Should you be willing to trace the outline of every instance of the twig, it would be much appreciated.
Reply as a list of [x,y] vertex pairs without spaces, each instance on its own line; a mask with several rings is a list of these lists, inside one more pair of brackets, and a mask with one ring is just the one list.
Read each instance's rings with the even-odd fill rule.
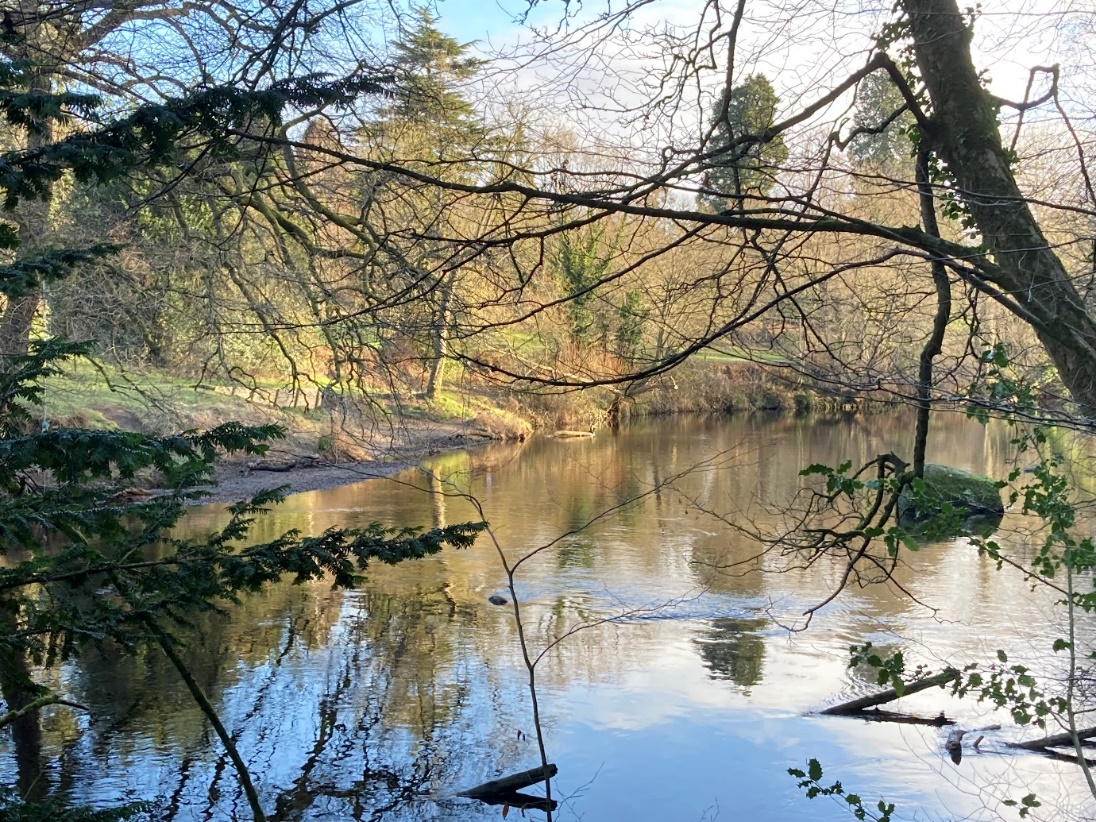
[[49,705],[62,705],[85,711],[91,710],[80,703],[64,699],[55,694],[46,694],[15,710],[11,710],[0,716],[0,728],[5,727],[25,715],[31,713]]

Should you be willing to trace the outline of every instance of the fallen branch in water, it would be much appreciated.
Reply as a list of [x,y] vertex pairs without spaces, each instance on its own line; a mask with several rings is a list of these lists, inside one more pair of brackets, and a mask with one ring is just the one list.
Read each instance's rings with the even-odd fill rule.
[[[522,789],[556,776],[558,769],[554,763],[539,767],[487,782],[459,793],[458,796],[480,799],[503,796],[516,793]],[[511,804],[521,804],[516,802]]]
[[[1070,747],[1074,745],[1072,733],[1067,732],[1048,736],[1041,739],[1031,740],[1023,742],[1009,743],[1010,747],[1039,752],[1046,752],[1046,748],[1059,747]],[[1081,741],[1096,738],[1096,727],[1082,730],[1078,730],[1076,734],[1077,739]]]
[[904,713],[871,708],[849,714],[836,714],[840,715],[852,715],[859,719],[870,721],[887,722],[899,724],[926,725],[924,726],[941,727],[956,725],[955,720],[949,719],[942,713],[935,717],[927,718]]
[[908,696],[933,687],[942,686],[956,679],[959,675],[959,670],[949,668],[938,674],[906,684],[901,693],[895,688],[888,689],[875,695],[858,698],[823,710],[819,713],[826,715],[854,715],[866,712],[868,708],[887,703],[904,696]]

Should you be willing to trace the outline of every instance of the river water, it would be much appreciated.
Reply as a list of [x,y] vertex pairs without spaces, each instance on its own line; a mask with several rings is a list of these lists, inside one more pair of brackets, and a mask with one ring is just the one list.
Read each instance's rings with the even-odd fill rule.
[[[866,672],[848,669],[848,647],[865,640],[931,666],[993,660],[999,648],[1035,667],[1057,666],[1049,644],[1063,629],[1054,596],[980,556],[961,538],[907,555],[893,585],[854,586],[820,611],[804,632],[802,613],[831,594],[843,568],[835,562],[795,571],[775,552],[762,557],[748,531],[778,532],[784,505],[806,481],[797,474],[806,465],[911,451],[912,417],[890,415],[828,421],[793,419],[672,419],[586,440],[542,440],[440,456],[429,476],[421,471],[293,497],[257,524],[257,536],[368,523],[438,525],[478,519],[464,493],[476,498],[510,560],[540,548],[515,577],[526,638],[533,656],[555,642],[537,664],[538,693],[549,759],[558,765],[556,820],[839,820],[852,818],[840,800],[806,797],[786,771],[812,758],[873,807],[880,797],[896,804],[900,819],[1017,819],[1001,802],[1035,792],[1044,803],[1030,818],[1096,817],[1076,765],[1007,752],[1006,741],[1022,737],[1006,716],[936,689],[905,699],[898,707],[930,718],[943,710],[967,729],[1004,722],[955,766],[942,749],[947,729],[817,716],[818,708],[876,689]],[[489,603],[489,595],[510,596],[496,549],[485,536],[475,547],[393,567],[376,567],[362,590],[334,592],[327,583],[279,586],[195,627],[186,656],[247,760],[269,814],[280,819],[476,820],[500,818],[504,810],[454,796],[463,788],[540,763],[513,609]],[[82,803],[153,800],[156,819],[189,820],[249,818],[230,764],[173,670],[155,648],[133,657],[89,652],[65,666],[54,684],[91,711],[54,710],[45,720],[52,786]],[[943,415],[933,431],[928,459],[1000,477],[1010,469],[1009,431]],[[1010,513],[999,528],[1001,543],[1021,557],[1034,550],[1028,522]],[[212,529],[223,514],[209,506],[187,519],[190,530]],[[11,752],[4,746],[1,776],[12,778]]]

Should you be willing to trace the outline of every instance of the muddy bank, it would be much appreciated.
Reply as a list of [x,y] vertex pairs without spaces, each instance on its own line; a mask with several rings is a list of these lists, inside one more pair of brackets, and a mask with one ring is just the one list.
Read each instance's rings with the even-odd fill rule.
[[287,493],[292,494],[325,489],[351,484],[369,479],[387,477],[420,464],[416,461],[385,462],[364,461],[341,464],[324,464],[308,467],[295,468],[286,472],[252,471],[244,474],[245,468],[227,469],[219,479],[218,485],[205,488],[209,495],[196,503],[228,503],[247,499],[266,489],[287,487]]
[[203,488],[209,495],[195,504],[228,503],[247,499],[266,489],[285,487],[288,494],[327,489],[371,479],[384,478],[421,465],[425,459],[444,452],[472,449],[485,446],[495,440],[452,432],[430,435],[420,431],[416,446],[391,453],[383,459],[351,461],[336,463],[317,460],[314,456],[300,457],[281,451],[273,450],[270,459],[261,462],[279,468],[294,464],[287,470],[256,470],[255,463],[224,463],[217,470],[217,485]]

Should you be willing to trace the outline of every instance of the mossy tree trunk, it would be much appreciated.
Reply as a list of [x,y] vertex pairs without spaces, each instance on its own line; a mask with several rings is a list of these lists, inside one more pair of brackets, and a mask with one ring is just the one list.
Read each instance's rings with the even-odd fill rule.
[[1064,383],[1086,416],[1096,418],[1096,327],[1061,260],[1051,249],[1012,173],[1010,154],[1004,148],[999,129],[998,102],[983,85],[970,53],[971,32],[955,0],[900,0],[910,23],[915,58],[932,103],[930,140],[934,151],[945,161],[959,193],[999,270],[993,285],[1024,309]]

